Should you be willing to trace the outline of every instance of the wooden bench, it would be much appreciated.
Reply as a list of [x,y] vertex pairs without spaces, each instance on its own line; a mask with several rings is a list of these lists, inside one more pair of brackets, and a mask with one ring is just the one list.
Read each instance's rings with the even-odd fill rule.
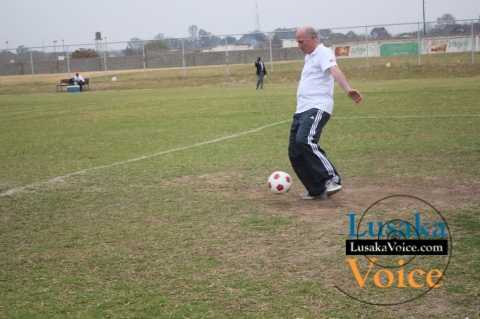
[[[61,79],[56,85],[56,91],[59,92],[65,91],[68,86],[73,85],[74,85],[71,79]],[[84,81],[83,90],[88,90],[90,89],[89,84],[89,78],[85,78]]]

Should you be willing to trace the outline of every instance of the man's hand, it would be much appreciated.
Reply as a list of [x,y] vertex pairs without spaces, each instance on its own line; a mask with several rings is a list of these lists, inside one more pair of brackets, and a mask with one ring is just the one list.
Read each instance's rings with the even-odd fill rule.
[[351,88],[345,76],[338,66],[333,66],[329,69],[331,74],[335,80],[355,103],[360,103],[363,99],[359,91],[356,90]]
[[356,89],[352,89],[348,91],[348,95],[354,102],[358,104],[359,103],[363,100],[363,98],[359,91],[355,90]]

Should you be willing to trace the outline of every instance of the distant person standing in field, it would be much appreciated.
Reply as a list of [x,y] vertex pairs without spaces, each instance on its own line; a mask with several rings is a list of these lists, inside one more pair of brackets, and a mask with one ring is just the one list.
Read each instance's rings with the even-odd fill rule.
[[331,161],[327,158],[324,150],[319,147],[320,136],[333,111],[333,105],[334,79],[355,103],[359,103],[363,100],[361,94],[350,86],[345,76],[336,63],[336,59],[332,50],[321,44],[316,32],[312,27],[302,27],[296,31],[296,38],[299,48],[305,55],[305,61],[297,91],[297,104],[291,127],[289,142],[289,159],[294,170],[305,187],[307,191],[301,198],[306,199],[325,199],[342,189],[341,178]]
[[79,85],[80,89],[81,92],[83,88],[83,86],[85,83],[85,79],[80,75],[78,74],[80,73],[76,73],[72,80],[74,84],[75,84]]
[[263,89],[264,78],[267,73],[264,62],[262,61],[261,57],[258,57],[255,63],[257,78],[256,90],[257,89]]

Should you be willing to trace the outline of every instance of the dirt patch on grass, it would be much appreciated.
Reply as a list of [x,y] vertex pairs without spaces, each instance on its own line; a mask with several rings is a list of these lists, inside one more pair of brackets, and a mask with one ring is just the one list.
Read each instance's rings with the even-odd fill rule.
[[[239,172],[221,173],[180,177],[170,181],[170,183],[201,184],[203,189],[208,189],[233,200],[243,199],[249,201],[256,209],[251,213],[241,214],[225,227],[213,227],[209,239],[217,238],[221,239],[221,244],[204,243],[197,246],[197,253],[215,258],[218,262],[212,277],[227,284],[223,289],[233,289],[229,284],[234,286],[240,283],[251,290],[259,280],[277,295],[284,296],[303,296],[307,307],[318,310],[331,308],[348,300],[333,287],[350,279],[351,275],[346,276],[344,245],[347,231],[345,215],[352,210],[359,212],[379,199],[394,194],[407,194],[417,196],[431,203],[440,211],[457,209],[467,206],[478,205],[480,196],[480,180],[453,179],[444,177],[412,178],[408,177],[390,178],[344,178],[344,190],[325,201],[307,201],[300,198],[303,188],[297,180],[289,193],[282,195],[269,194],[263,178],[244,175]],[[456,304],[458,300],[448,295],[446,290],[432,292],[420,300],[413,303],[417,308],[416,313],[424,313],[433,316],[440,316],[444,313],[460,313],[463,307]],[[408,316],[412,313],[408,307],[382,308],[380,317]],[[245,220],[254,222],[260,220],[266,224],[275,222],[275,216],[288,219],[290,223],[268,228],[258,228],[245,223]],[[353,313],[362,312],[362,305],[355,305]],[[428,305],[442,305],[432,310]]]
[[423,178],[403,177],[368,178],[362,177],[344,178],[342,191],[323,201],[302,200],[300,196],[305,190],[298,180],[294,180],[292,188],[287,194],[273,194],[268,191],[265,180],[256,177],[246,176],[239,172],[222,172],[212,174],[206,174],[198,176],[183,176],[167,181],[167,185],[200,185],[202,190],[220,193],[229,198],[244,198],[250,201],[257,201],[259,205],[270,207],[272,211],[291,213],[299,216],[319,216],[323,218],[327,214],[335,212],[352,210],[361,211],[376,201],[387,196],[397,194],[413,195],[423,199],[430,203],[440,211],[456,209],[480,204],[480,179],[454,179],[446,177],[427,177]]
[[461,179],[453,180],[449,178],[433,177],[420,179],[415,178],[345,178],[342,191],[332,196],[326,201],[307,201],[300,198],[303,188],[298,182],[287,195],[272,195],[266,189],[258,188],[254,191],[249,192],[248,197],[253,200],[262,200],[276,208],[295,208],[297,214],[304,215],[314,215],[332,211],[358,210],[366,209],[369,205],[382,198],[390,195],[401,194],[417,196],[429,202],[440,211],[466,207],[480,203],[480,180],[471,180]]
[[269,192],[264,181],[256,177],[253,185],[251,177],[247,177],[238,172],[223,173],[208,174],[197,176],[182,176],[170,181],[173,184],[201,184],[201,189],[213,192],[219,192],[230,198],[244,198],[265,207],[269,207],[274,211],[289,212],[304,216],[317,216],[324,218],[326,214],[350,210],[361,211],[379,199],[390,195],[401,194],[417,196],[427,201],[440,211],[456,209],[480,204],[480,180],[468,179],[454,179],[446,177],[427,177],[422,179],[409,177],[368,178],[360,177],[344,178],[342,191],[323,201],[301,200],[301,195],[304,191],[303,187],[298,180],[295,180],[291,190],[286,194],[277,195]]

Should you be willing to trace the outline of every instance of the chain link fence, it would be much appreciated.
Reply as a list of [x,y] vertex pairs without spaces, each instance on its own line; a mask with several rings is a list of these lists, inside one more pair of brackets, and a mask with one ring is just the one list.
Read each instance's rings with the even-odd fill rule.
[[[258,56],[263,57],[272,72],[276,62],[304,59],[303,54],[298,50],[295,38],[295,28],[290,29],[278,29],[272,32],[252,32],[247,34],[219,36],[204,32],[188,38],[172,38],[149,40],[134,39],[122,42],[109,42],[105,39],[86,44],[66,44],[28,48],[21,46],[16,49],[8,48],[0,52],[0,75],[42,74],[164,68],[182,68],[186,71],[190,67],[218,65],[225,67],[226,73],[230,72],[230,65],[252,63]],[[402,57],[402,63],[427,64],[434,58],[444,57],[444,63],[478,63],[476,56],[480,50],[480,20],[458,20],[451,24],[439,24],[435,22],[333,28],[318,30],[322,42],[331,47],[339,59],[357,58],[368,68],[372,59]]]

